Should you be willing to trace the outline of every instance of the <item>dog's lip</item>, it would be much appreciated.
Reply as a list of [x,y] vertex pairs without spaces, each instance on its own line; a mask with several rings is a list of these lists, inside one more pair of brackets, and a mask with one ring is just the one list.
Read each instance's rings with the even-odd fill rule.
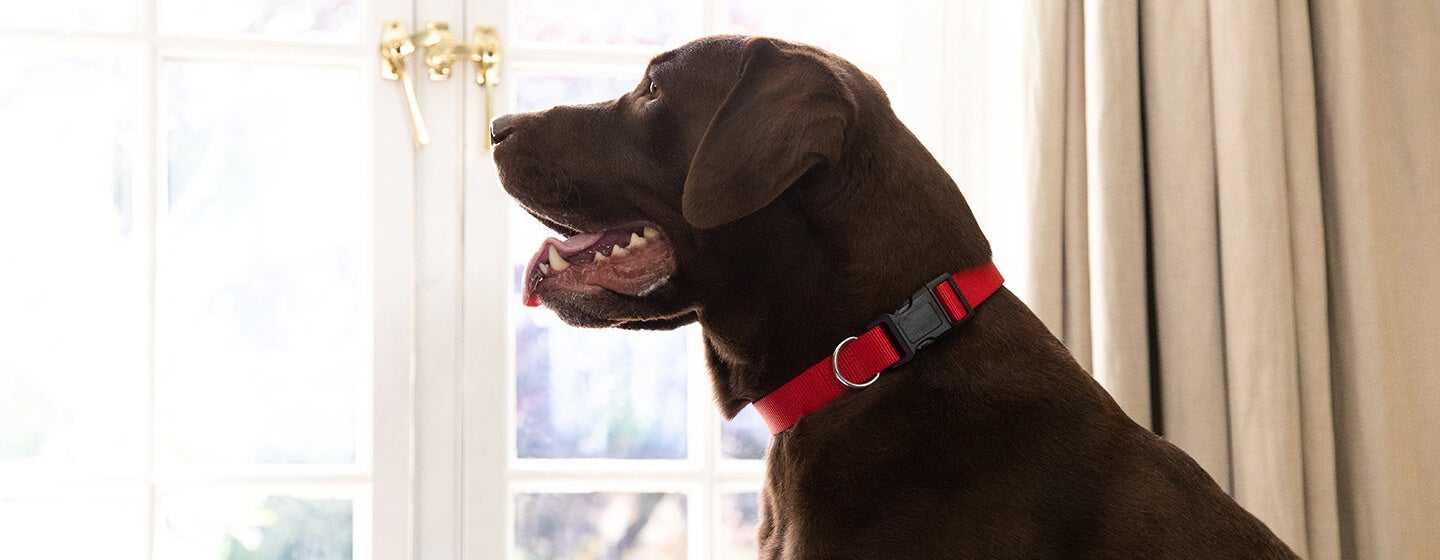
[[530,260],[523,277],[523,303],[533,307],[538,305],[538,291],[542,283],[550,282],[573,291],[588,287],[608,290],[619,294],[643,297],[665,282],[675,270],[675,260],[669,239],[658,225],[648,222],[634,222],[596,232],[578,233],[564,240],[549,238],[544,241]]

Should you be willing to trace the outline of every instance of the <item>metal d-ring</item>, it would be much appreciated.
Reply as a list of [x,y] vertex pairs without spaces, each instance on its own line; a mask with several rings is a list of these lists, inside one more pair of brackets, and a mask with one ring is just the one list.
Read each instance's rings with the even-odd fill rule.
[[857,340],[857,337],[851,336],[841,341],[836,347],[832,355],[832,370],[837,380],[846,386],[855,389],[862,389],[867,387],[874,383],[881,376],[879,371],[868,381],[859,384],[851,382],[844,377],[841,373],[838,364],[838,356],[842,348],[848,343]]

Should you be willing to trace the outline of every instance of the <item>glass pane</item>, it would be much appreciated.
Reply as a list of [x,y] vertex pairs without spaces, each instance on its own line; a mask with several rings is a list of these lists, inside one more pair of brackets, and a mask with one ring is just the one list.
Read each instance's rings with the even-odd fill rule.
[[69,31],[107,31],[122,32],[132,30],[135,21],[136,5],[135,0],[61,0],[23,1],[0,2],[0,28],[27,28]]
[[358,1],[352,0],[159,0],[158,17],[161,33],[173,35],[200,36],[255,36],[282,39],[319,39],[329,41],[354,41],[358,39]]
[[354,530],[353,500],[340,498],[306,498],[284,495],[249,495],[226,492],[194,492],[161,496],[157,512],[155,558],[162,560],[228,560],[271,559],[338,560],[353,558]]
[[198,462],[343,463],[355,461],[359,388],[369,377],[368,295],[364,280],[369,205],[363,164],[365,154],[358,71],[342,68],[171,62],[165,66],[168,200],[160,215],[157,272],[157,413],[161,459]]
[[643,68],[638,68],[634,76],[565,76],[520,74],[517,78],[515,107],[517,111],[532,111],[545,109],[556,105],[597,102],[616,98],[635,87],[642,75]]
[[656,560],[682,559],[686,557],[686,497],[681,494],[646,493],[642,494],[612,493],[541,494],[516,494],[516,556],[526,560],[556,559],[581,560],[593,559]]
[[[685,331],[639,332],[572,328],[560,322],[549,309],[521,307],[518,290],[525,266],[544,238],[557,235],[512,205],[509,255],[515,280],[512,307],[516,336],[517,402],[517,449],[519,458],[582,458],[681,459],[687,457],[686,424],[688,335]],[[521,75],[517,81],[517,110],[537,110],[560,104],[592,102],[615,97],[632,88],[639,77]]]
[[87,498],[56,498],[9,500],[0,498],[0,559],[94,559],[139,560],[145,557],[145,505],[140,496],[102,495],[87,490]]
[[144,385],[146,354],[146,237],[137,219],[133,170],[138,84],[133,61],[107,57],[58,57],[23,51],[16,56],[17,66],[0,85],[0,157],[0,266],[5,271],[0,276],[0,461],[77,462],[138,467],[143,459]]
[[678,2],[671,0],[527,0],[511,2],[512,34],[518,41],[560,44],[659,46],[676,45],[694,35],[693,15],[695,11],[691,2]]
[[772,36],[819,46],[854,61],[877,62],[898,62],[901,56],[903,15],[901,11],[903,3],[884,4],[866,0],[831,0],[821,4],[806,0],[717,0],[718,31],[724,33]]
[[728,459],[757,460],[763,459],[770,439],[770,433],[762,417],[753,408],[748,406],[732,420],[722,424],[721,444],[723,456]]
[[719,518],[721,527],[718,558],[728,560],[753,559],[757,557],[757,527],[759,520],[759,497],[757,492],[726,494],[722,496],[720,505],[721,509]]
[[687,336],[686,331],[646,332],[573,328],[562,323],[549,309],[520,306],[519,281],[532,253],[547,235],[554,235],[518,208],[512,207],[511,264],[516,280],[511,298],[516,336],[517,401],[517,451],[520,458],[580,458],[681,459],[686,457]]

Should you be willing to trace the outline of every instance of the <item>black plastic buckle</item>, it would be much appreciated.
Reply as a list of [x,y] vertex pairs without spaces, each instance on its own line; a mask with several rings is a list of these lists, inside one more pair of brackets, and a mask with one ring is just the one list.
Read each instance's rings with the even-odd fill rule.
[[[944,273],[910,296],[905,304],[895,311],[886,314],[866,328],[866,332],[878,324],[883,326],[901,357],[890,368],[897,367],[910,361],[917,351],[930,345],[957,325],[970,317],[973,309],[955,283],[952,275]],[[958,321],[952,323],[943,305],[935,293],[935,289],[942,284],[948,284],[953,290],[965,311],[965,316]]]

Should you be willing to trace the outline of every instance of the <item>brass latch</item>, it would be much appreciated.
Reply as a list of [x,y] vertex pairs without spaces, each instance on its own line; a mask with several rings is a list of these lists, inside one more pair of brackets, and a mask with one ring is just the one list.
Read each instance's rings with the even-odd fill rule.
[[[468,60],[476,64],[476,83],[486,88],[485,98],[486,126],[493,118],[493,106],[494,87],[498,85],[501,48],[497,29],[493,26],[485,25],[475,27],[471,43],[458,42],[450,31],[447,23],[432,22],[423,30],[410,35],[401,21],[385,21],[380,47],[382,62],[381,74],[384,79],[401,81],[412,122],[415,144],[420,147],[429,144],[429,136],[415,96],[413,84],[405,68],[405,58],[416,50],[417,45],[425,48],[423,56],[431,82],[450,80],[456,60]],[[489,134],[484,134],[489,149]]]

